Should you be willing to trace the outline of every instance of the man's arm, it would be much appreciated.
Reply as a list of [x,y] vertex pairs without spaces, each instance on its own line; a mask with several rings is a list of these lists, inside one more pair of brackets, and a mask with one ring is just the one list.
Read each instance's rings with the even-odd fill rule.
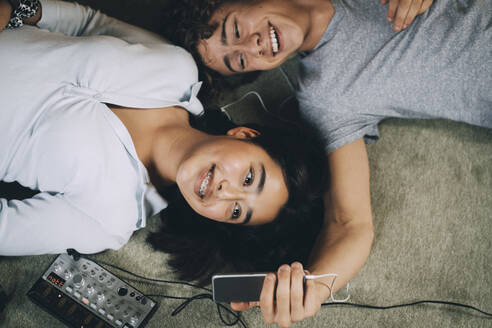
[[[336,150],[328,156],[330,176],[330,184],[329,189],[325,196],[325,220],[323,228],[311,257],[309,269],[313,274],[335,273],[339,275],[335,282],[333,293],[348,283],[360,270],[369,255],[374,235],[373,231],[372,214],[370,200],[369,165],[366,148],[363,139],[359,139]],[[331,280],[327,279],[322,282],[330,286]],[[329,292],[324,298],[329,297]]]

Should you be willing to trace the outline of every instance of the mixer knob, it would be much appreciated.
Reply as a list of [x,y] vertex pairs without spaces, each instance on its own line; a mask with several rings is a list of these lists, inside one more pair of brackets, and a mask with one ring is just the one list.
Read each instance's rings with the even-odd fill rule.
[[94,289],[94,285],[93,287],[90,283],[88,286],[87,284],[87,294],[90,295],[95,294],[93,293],[97,290]]
[[84,279],[83,278],[80,274],[76,274],[73,278],[73,283],[75,288],[81,288],[85,283]]
[[104,273],[101,273],[98,277],[98,279],[101,283],[107,276],[107,274],[103,272]]
[[107,283],[107,287],[112,288],[114,283],[116,280],[113,278],[111,278]]
[[65,280],[69,280],[73,275],[71,271],[67,270],[66,270],[63,272]]
[[54,266],[54,268],[55,272],[59,272],[58,273],[62,270],[62,265],[58,263],[57,262]]
[[128,289],[124,287],[120,287],[118,290],[118,295],[121,296],[126,296],[128,292]]
[[75,288],[81,288],[85,283],[85,282],[81,275],[79,274],[75,274],[73,277],[72,281]]
[[97,295],[97,299],[98,303],[102,303],[104,301],[105,297],[104,293],[102,292],[98,292]]

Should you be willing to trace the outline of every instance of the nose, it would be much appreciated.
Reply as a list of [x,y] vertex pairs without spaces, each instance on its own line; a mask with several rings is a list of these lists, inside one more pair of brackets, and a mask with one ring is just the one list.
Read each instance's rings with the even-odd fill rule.
[[215,190],[215,194],[218,199],[225,200],[236,200],[240,199],[243,195],[243,191],[239,188],[235,186],[232,185],[229,181],[225,180],[220,182],[217,186]]
[[243,51],[250,54],[252,56],[257,57],[262,56],[266,53],[264,47],[261,36],[259,33],[254,33],[249,36],[249,38],[245,39],[243,43],[241,45],[243,49],[241,50]]

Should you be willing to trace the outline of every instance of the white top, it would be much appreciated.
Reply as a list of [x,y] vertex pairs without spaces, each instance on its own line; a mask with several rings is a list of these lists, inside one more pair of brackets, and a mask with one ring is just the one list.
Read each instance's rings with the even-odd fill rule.
[[15,30],[5,30],[0,33],[0,161],[0,180],[8,182],[16,181],[24,186],[42,191],[31,199],[9,201],[0,198],[0,255],[28,255],[63,252],[68,248],[74,248],[83,253],[98,252],[108,248],[117,249],[126,243],[134,231],[144,226],[146,218],[165,208],[167,204],[150,184],[146,169],[138,159],[131,137],[123,124],[104,103],[109,103],[128,107],[151,108],[179,105],[196,114],[202,113],[202,107],[196,97],[199,88],[197,68],[191,57],[185,50],[167,43],[156,35],[116,20],[78,4],[44,0],[42,4],[43,16],[39,26],[55,33],[28,26]]

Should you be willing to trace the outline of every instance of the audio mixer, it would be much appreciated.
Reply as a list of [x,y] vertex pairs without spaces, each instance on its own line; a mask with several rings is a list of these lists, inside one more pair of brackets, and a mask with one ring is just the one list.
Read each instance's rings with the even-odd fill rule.
[[157,303],[147,297],[139,291],[110,272],[94,262],[85,258],[75,260],[67,254],[60,254],[29,291],[28,296],[37,304],[69,326],[79,328],[143,328],[157,309]]

